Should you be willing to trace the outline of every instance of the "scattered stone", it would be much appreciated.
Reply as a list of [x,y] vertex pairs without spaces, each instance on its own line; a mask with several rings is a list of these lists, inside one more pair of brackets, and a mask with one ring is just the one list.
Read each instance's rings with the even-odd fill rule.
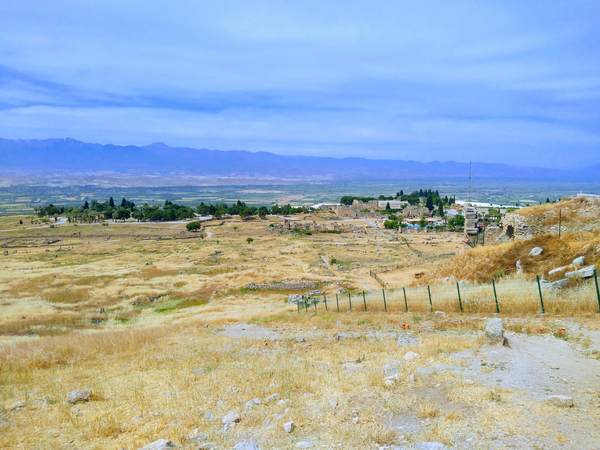
[[590,265],[574,271],[566,272],[565,275],[568,278],[588,278],[593,277],[595,269],[595,265]]
[[244,289],[253,290],[303,290],[314,289],[319,284],[315,281],[307,280],[285,280],[281,281],[268,283],[255,283],[253,282],[246,285]]
[[548,271],[548,275],[551,276],[555,275],[566,270],[569,267],[567,266],[561,266],[556,268],[555,268]]
[[258,398],[254,398],[254,399],[249,400],[245,403],[244,410],[246,412],[247,412],[253,409],[255,405],[259,405],[263,402]]
[[564,408],[572,407],[574,406],[574,402],[572,397],[564,395],[551,395],[546,398],[546,403],[553,406]]
[[583,266],[585,263],[585,257],[583,256],[578,256],[572,260],[572,264],[577,267],[579,266]]
[[229,411],[222,419],[222,423],[226,425],[234,423],[239,423],[241,420],[241,416],[235,411]]
[[256,441],[252,440],[245,440],[239,442],[234,445],[233,450],[260,450],[260,447]]
[[204,432],[200,432],[198,429],[194,429],[187,437],[189,441],[192,441],[196,443],[202,443],[208,440],[208,434]]
[[177,447],[172,441],[165,439],[159,439],[139,449],[142,450],[161,450],[173,448],[177,448]]
[[434,312],[434,317],[439,318],[444,318],[446,317],[446,313],[438,310]]
[[90,400],[92,393],[90,389],[79,389],[71,391],[67,395],[67,402],[74,404],[81,402],[86,402]]
[[354,361],[350,361],[348,362],[344,362],[342,365],[343,369],[349,374],[352,374],[361,371],[365,370],[365,367],[360,363]]
[[25,401],[16,401],[16,402],[12,404],[9,408],[10,411],[15,411],[23,409],[26,405]]
[[337,408],[339,404],[338,400],[336,399],[330,399],[329,402],[330,407],[333,409]]
[[210,421],[216,420],[214,414],[210,411],[206,411],[204,415],[205,420]]
[[200,443],[195,446],[195,450],[214,450],[218,448],[217,445],[211,442],[202,442],[204,443]]
[[487,339],[490,344],[504,344],[504,335],[503,324],[502,319],[498,318],[491,318],[486,321],[484,330]]
[[313,441],[307,440],[301,440],[296,443],[295,447],[298,448],[302,449],[311,448],[315,446],[315,444]]
[[286,433],[290,433],[294,431],[295,427],[295,424],[291,421],[287,421],[289,422],[284,423],[284,430]]
[[536,257],[542,254],[543,252],[543,248],[539,247],[534,247],[530,250],[529,255],[529,256]]
[[267,403],[270,403],[276,401],[280,399],[280,395],[278,393],[274,393],[265,398],[265,402]]
[[399,334],[396,340],[396,344],[400,347],[401,347],[418,344],[420,342],[418,337],[415,336],[411,334],[404,333],[400,334]]
[[420,354],[417,353],[412,351],[410,351],[405,353],[404,357],[403,357],[405,361],[412,361],[416,359],[420,358]]
[[545,280],[541,280],[541,287],[545,289],[561,289],[567,286],[569,280],[567,278],[563,278],[552,282]]
[[523,269],[522,264],[520,259],[518,260],[517,260],[515,264],[516,272],[519,275],[523,274]]
[[424,442],[418,443],[415,445],[415,449],[420,450],[446,450],[447,448],[443,443],[432,441],[428,442]]
[[235,324],[229,325],[219,332],[220,335],[236,339],[243,338],[259,340],[269,340],[273,341],[281,339],[279,333],[267,328],[252,324],[239,323]]

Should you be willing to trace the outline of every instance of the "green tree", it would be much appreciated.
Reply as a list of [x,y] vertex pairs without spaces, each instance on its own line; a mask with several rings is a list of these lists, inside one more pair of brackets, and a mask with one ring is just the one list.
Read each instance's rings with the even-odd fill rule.
[[187,222],[186,227],[187,231],[194,232],[195,232],[199,231],[202,227],[200,222],[197,221]]

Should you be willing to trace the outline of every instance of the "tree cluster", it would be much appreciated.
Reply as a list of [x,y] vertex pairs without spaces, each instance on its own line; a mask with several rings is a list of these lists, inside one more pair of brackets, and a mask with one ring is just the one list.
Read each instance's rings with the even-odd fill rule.
[[294,207],[288,204],[283,206],[275,205],[270,207],[262,206],[250,206],[240,200],[230,206],[224,203],[218,204],[210,204],[200,203],[196,208],[176,204],[168,200],[162,205],[153,205],[145,204],[139,207],[133,202],[125,198],[117,205],[112,197],[107,202],[100,202],[96,200],[86,201],[79,207],[56,206],[52,204],[35,209],[36,213],[39,217],[49,217],[66,216],[69,222],[77,222],[88,223],[111,219],[124,220],[132,218],[141,221],[172,221],[189,219],[194,217],[196,213],[203,215],[212,215],[219,218],[226,215],[238,215],[243,218],[254,216],[264,217],[269,214],[280,215],[288,215],[308,212],[308,208],[300,207]]

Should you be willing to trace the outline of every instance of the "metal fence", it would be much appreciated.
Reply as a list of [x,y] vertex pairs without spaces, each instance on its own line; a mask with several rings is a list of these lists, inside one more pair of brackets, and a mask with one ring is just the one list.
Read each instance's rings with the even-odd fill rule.
[[576,282],[574,286],[560,289],[545,288],[538,275],[535,281],[527,281],[520,279],[509,279],[493,280],[486,284],[477,284],[465,282],[443,283],[414,287],[392,288],[384,288],[377,290],[326,292],[292,296],[289,301],[297,306],[297,312],[310,311],[352,312],[357,311],[411,312],[428,312],[439,311],[462,313],[547,313],[565,314],[580,312],[600,312],[600,292],[597,273],[594,269],[593,278]]

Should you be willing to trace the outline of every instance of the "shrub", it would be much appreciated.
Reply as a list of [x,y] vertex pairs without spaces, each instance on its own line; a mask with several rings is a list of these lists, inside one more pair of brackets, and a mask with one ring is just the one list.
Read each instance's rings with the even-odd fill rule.
[[186,227],[187,231],[194,232],[199,231],[202,227],[199,221],[194,221],[186,224]]

